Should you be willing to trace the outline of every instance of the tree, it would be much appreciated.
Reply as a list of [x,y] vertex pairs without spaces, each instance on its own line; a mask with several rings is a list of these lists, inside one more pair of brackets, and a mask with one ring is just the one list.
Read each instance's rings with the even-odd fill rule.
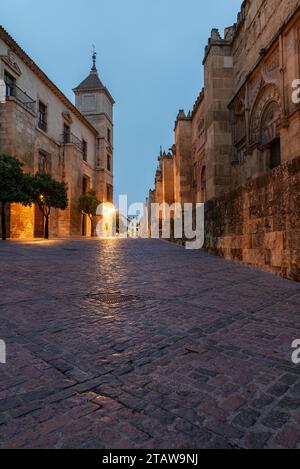
[[91,236],[94,236],[95,230],[95,225],[94,220],[96,215],[97,209],[101,202],[97,199],[96,192],[92,190],[91,190],[86,193],[80,196],[78,208],[84,214],[88,216],[91,222]]
[[43,215],[45,220],[44,235],[45,239],[49,239],[49,217],[50,219],[51,208],[64,210],[68,207],[67,186],[65,182],[59,182],[52,178],[51,174],[43,174],[37,173],[32,179],[32,197],[39,207]]
[[2,240],[6,240],[7,236],[6,222],[6,218],[5,214],[6,210],[6,205],[10,203],[20,203],[23,205],[31,205],[32,201],[31,192],[31,177],[23,172],[22,168],[23,164],[16,158],[8,155],[0,155],[0,191],[1,213]]

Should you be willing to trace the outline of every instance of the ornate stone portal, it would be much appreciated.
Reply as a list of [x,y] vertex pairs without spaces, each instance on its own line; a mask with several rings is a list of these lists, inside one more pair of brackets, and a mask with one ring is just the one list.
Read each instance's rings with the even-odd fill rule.
[[266,107],[262,117],[261,124],[261,141],[262,145],[268,145],[277,138],[279,138],[279,125],[281,113],[279,105],[276,101],[271,101]]
[[[276,128],[282,114],[281,107],[281,100],[278,88],[274,85],[265,85],[262,89],[257,98],[252,111],[250,121],[250,144],[261,144],[270,143],[265,141],[267,137],[266,132],[270,132],[270,126],[274,129],[271,131],[277,135],[277,130],[275,130],[274,124],[276,124]],[[268,131],[266,130],[266,126],[268,127]]]

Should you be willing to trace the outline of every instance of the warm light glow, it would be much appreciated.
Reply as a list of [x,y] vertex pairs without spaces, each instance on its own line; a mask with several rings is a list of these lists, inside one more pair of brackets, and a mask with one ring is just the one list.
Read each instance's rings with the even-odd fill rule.
[[111,203],[106,203],[102,204],[100,216],[101,215],[105,221],[109,220],[110,219],[116,214],[116,210],[113,204]]
[[35,246],[46,245],[56,245],[64,243],[64,242],[70,238],[62,239],[59,238],[48,240],[40,238],[26,238],[21,239],[11,238],[7,241],[10,243],[13,243],[29,245]]
[[115,221],[116,211],[117,213],[116,209],[112,203],[105,203],[101,205],[101,210],[99,214],[102,218],[101,224],[99,226],[98,224],[99,231],[97,231],[98,236],[101,237],[108,238],[113,237],[113,228]]

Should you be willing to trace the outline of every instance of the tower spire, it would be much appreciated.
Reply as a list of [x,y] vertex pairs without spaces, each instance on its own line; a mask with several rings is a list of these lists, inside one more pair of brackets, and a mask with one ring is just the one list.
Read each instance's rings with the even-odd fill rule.
[[97,72],[96,62],[97,54],[96,49],[94,43],[93,45],[93,49],[92,60],[93,66],[92,64],[92,69],[90,69],[94,72]]

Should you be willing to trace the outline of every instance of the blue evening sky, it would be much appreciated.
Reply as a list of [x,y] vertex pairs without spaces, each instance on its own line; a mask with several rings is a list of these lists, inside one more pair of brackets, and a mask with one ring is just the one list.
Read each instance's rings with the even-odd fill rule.
[[55,0],[48,1],[32,0],[10,0],[1,4],[0,22],[34,60],[71,100],[73,100],[72,88],[84,79],[90,70],[92,44],[95,44],[98,54],[98,69],[102,80],[115,98],[115,197],[120,193],[128,195],[130,202],[144,201],[148,191],[152,187],[160,145],[167,149],[172,145],[174,122],[179,108],[190,110],[203,84],[203,71],[202,67],[203,51],[212,28],[217,27],[221,30],[235,22],[242,0],[214,0],[210,2],[199,0]]

